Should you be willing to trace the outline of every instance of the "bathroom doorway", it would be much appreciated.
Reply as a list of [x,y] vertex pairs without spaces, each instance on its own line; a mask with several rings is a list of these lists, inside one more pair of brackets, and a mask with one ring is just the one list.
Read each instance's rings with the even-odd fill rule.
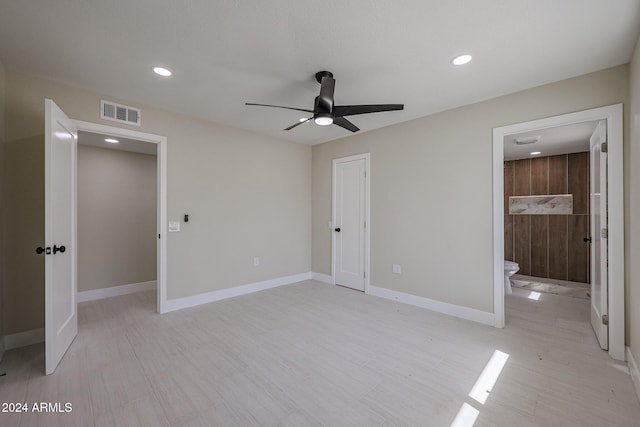
[[[516,286],[529,287],[533,294],[539,291],[573,294],[590,299],[592,324],[601,344],[616,359],[624,361],[624,275],[622,165],[622,104],[502,127],[494,129],[494,301],[497,327],[505,327],[505,279],[504,260],[510,259],[520,263],[521,276],[516,276]],[[592,137],[599,126],[603,126],[607,153],[602,177],[609,183],[602,188],[608,190],[608,224],[604,217],[602,230],[591,230],[590,225],[594,220],[593,198],[601,193],[592,191],[589,171],[596,171],[591,153]],[[601,244],[600,232],[609,234],[601,239],[610,247],[604,253],[602,281],[594,280],[592,267],[594,263],[595,239]],[[517,196],[512,201],[509,209],[509,195]],[[602,291],[596,299],[594,295],[598,290]],[[599,286],[594,293],[594,284]]]
[[588,289],[590,282],[590,176],[589,141],[599,121],[584,122],[505,136],[504,147],[504,259],[517,263],[518,272],[511,278],[512,285],[534,291],[573,295],[567,287]]

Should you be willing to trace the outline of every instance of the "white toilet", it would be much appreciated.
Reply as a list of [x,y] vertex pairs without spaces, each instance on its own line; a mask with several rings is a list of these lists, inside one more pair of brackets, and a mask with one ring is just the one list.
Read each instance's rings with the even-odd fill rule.
[[519,267],[518,263],[512,261],[504,260],[504,278],[505,294],[512,294],[512,289],[510,279],[510,277],[519,271]]

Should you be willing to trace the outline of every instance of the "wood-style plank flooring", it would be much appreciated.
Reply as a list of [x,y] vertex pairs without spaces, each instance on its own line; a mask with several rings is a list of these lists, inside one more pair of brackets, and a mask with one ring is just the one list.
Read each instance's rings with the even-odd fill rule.
[[[308,281],[162,315],[154,313],[155,293],[148,292],[84,303],[79,305],[79,334],[54,375],[43,376],[43,345],[37,345],[7,352],[0,366],[0,402],[71,402],[72,413],[0,413],[0,426],[63,426],[68,427],[141,426],[450,426],[463,406],[471,416],[463,426],[640,426],[640,408],[626,365],[615,361],[599,348],[588,321],[588,300],[544,293],[538,301],[527,298],[530,292],[515,288],[507,300],[507,328],[500,330],[318,282]],[[509,356],[484,404],[469,396],[471,391],[496,350]]]

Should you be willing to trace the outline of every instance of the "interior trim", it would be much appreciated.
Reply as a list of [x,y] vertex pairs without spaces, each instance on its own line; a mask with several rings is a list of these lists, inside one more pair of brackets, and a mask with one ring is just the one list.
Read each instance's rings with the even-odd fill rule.
[[31,345],[44,342],[45,338],[45,328],[38,328],[4,336],[5,351],[8,351],[14,349]]
[[167,300],[163,313],[183,309],[221,300],[251,293],[308,280],[312,278],[312,272],[298,274],[244,285],[243,285],[181,298]]
[[333,284],[333,280],[332,276],[326,274],[314,272],[312,272],[311,275],[311,279],[314,280],[319,281],[326,284]]
[[427,298],[388,289],[371,285],[369,294],[378,297],[420,307],[436,312],[491,326],[494,326],[494,314],[475,309],[434,300]]
[[84,291],[79,291],[77,294],[77,302],[84,302],[96,300],[118,296],[145,291],[156,290],[157,286],[157,281],[151,281],[129,284],[120,285],[116,286]]
[[627,357],[627,361],[630,372],[638,400],[640,403],[640,370],[634,358],[630,347],[626,347]]

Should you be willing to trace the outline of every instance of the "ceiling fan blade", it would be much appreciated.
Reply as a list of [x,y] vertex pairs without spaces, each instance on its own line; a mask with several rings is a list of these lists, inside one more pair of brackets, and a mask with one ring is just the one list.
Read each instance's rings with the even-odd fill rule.
[[318,102],[318,106],[321,112],[331,113],[333,106],[334,101],[335,79],[328,76],[324,76],[321,80],[321,88],[319,97]]
[[346,129],[352,132],[356,132],[360,130],[360,129],[351,122],[348,120],[342,117],[335,117],[333,121],[333,125],[334,124],[341,127]]
[[274,105],[265,104],[251,103],[245,103],[245,105],[252,106],[261,106],[278,108],[291,110],[307,112],[309,113],[313,113],[313,111],[312,110],[289,107]]
[[314,119],[311,116],[310,118],[298,122],[284,129],[286,131],[292,130],[294,128],[298,126],[306,123]]
[[333,106],[333,113],[335,117],[342,117],[354,115],[399,110],[403,110],[405,104],[379,104],[375,105],[363,105],[341,106]]

